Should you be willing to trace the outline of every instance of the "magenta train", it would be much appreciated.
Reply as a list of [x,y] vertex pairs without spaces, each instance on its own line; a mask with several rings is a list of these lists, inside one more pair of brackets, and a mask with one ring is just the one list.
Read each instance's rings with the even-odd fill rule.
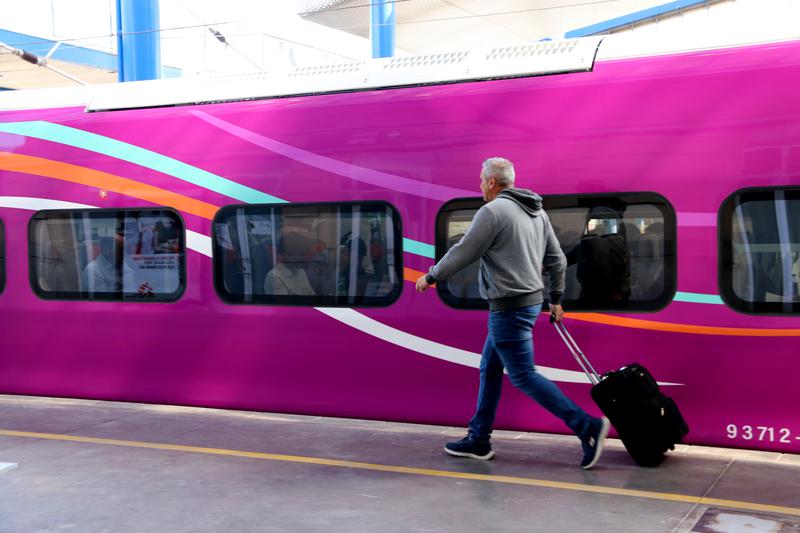
[[[268,411],[462,426],[472,416],[478,383],[477,367],[487,318],[468,273],[421,295],[412,284],[463,233],[480,204],[478,182],[482,159],[503,156],[515,162],[518,186],[542,193],[570,262],[566,299],[567,325],[599,371],[636,361],[647,366],[680,405],[691,428],[689,443],[800,453],[797,387],[800,363],[800,41],[639,58],[602,59],[576,72],[351,91],[187,105],[127,106],[87,113],[92,89],[0,94],[0,284],[1,392]],[[544,317],[535,328],[537,367],[592,413],[588,382]],[[565,433],[561,423],[507,384],[497,419],[497,428]],[[583,246],[590,235],[616,237],[618,257],[591,260]],[[19,97],[39,102],[24,109],[6,104]]]

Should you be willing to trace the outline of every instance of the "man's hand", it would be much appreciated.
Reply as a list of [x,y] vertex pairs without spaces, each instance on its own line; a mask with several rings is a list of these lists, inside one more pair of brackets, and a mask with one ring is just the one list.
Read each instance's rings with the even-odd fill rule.
[[564,314],[563,307],[560,305],[554,304],[550,304],[551,322],[561,322],[562,318]]
[[426,291],[430,286],[431,285],[427,283],[425,274],[416,280],[416,290],[421,293]]

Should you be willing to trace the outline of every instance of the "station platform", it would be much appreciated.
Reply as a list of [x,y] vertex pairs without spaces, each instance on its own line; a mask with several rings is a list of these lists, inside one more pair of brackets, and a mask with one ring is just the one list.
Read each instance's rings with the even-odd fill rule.
[[579,469],[580,445],[575,437],[498,431],[492,439],[497,458],[486,462],[447,456],[441,448],[446,441],[462,437],[465,429],[368,421],[139,404],[0,395],[0,462],[19,466],[0,470],[0,533],[67,531],[86,532],[270,532],[363,531],[400,532],[535,531],[558,532],[800,532],[800,456],[681,445],[661,467],[649,469],[635,466],[618,440],[610,439],[600,463],[590,472]]

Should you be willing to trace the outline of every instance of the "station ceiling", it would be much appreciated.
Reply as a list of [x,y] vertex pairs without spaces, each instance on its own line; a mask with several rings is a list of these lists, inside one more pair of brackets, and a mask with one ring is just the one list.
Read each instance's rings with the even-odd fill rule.
[[[396,47],[399,53],[423,54],[448,50],[466,50],[485,46],[527,44],[549,37],[558,38],[568,31],[663,4],[665,0],[384,0],[394,4],[396,11]],[[370,31],[370,0],[296,0],[298,14],[306,20],[368,39]],[[74,86],[75,82],[52,71],[23,61],[0,47],[0,90],[45,87]],[[88,84],[117,82],[116,60],[112,55],[88,50],[81,50],[89,55],[98,54],[109,56],[74,62],[59,60],[57,53],[49,63]],[[26,38],[21,40],[5,34],[0,29],[0,40],[12,45],[31,41],[40,42],[39,49],[24,48],[43,57],[54,43],[40,39]],[[710,5],[724,0],[691,3]]]
[[[662,4],[665,0],[586,0],[393,0],[396,11],[396,48],[413,53],[424,53],[441,49],[450,50],[472,48],[490,43],[516,44],[529,43],[548,37],[558,37],[566,31],[591,23]],[[307,20],[363,37],[369,38],[370,0],[298,0],[298,13]]]

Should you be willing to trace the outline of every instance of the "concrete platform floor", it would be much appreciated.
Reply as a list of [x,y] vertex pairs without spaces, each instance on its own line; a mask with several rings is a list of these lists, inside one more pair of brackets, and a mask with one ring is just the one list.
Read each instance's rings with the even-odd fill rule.
[[658,469],[635,467],[618,441],[610,440],[600,464],[589,473],[578,468],[581,447],[574,437],[504,432],[495,433],[496,460],[485,462],[449,457],[442,452],[443,442],[463,435],[464,429],[379,422],[66,399],[0,396],[0,462],[17,463],[17,468],[0,471],[0,532],[197,532],[436,531],[657,532],[770,531],[800,532],[800,456],[682,446]]

